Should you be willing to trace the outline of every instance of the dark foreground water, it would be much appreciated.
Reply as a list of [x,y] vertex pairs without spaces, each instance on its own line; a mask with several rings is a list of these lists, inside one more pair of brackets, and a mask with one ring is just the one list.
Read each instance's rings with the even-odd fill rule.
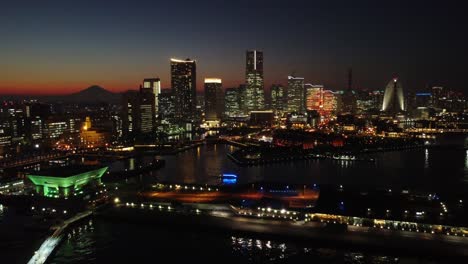
[[65,240],[50,263],[168,263],[266,263],[298,263],[306,261],[313,263],[445,263],[426,258],[414,257],[400,257],[396,254],[388,255],[317,247],[313,247],[280,241],[258,239],[253,236],[234,236],[225,232],[220,234],[180,231],[163,227],[143,225],[136,225],[99,219],[95,219],[90,222],[75,228],[75,234],[65,239]]

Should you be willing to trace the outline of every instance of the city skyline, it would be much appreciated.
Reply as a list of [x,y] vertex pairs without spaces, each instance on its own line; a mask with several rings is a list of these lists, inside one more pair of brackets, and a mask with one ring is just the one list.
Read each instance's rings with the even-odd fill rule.
[[[347,68],[353,67],[354,89],[383,89],[388,79],[398,76],[409,90],[421,90],[428,86],[439,85],[455,90],[464,90],[463,47],[466,41],[456,26],[465,18],[455,6],[440,7],[428,2],[423,6],[414,3],[406,4],[404,9],[395,3],[377,7],[368,1],[339,6],[328,4],[311,4],[304,1],[296,1],[285,8],[273,2],[260,1],[248,5],[242,1],[217,7],[208,1],[182,4],[187,7],[182,11],[176,7],[182,3],[167,3],[158,6],[147,1],[128,6],[124,1],[117,1],[111,6],[101,3],[64,3],[51,1],[40,5],[33,2],[25,7],[16,3],[7,3],[0,12],[0,21],[5,27],[0,28],[0,33],[7,41],[0,43],[0,94],[56,94],[73,93],[95,84],[115,92],[138,88],[140,80],[148,76],[160,76],[163,88],[170,88],[170,74],[168,62],[171,57],[196,59],[198,65],[198,91],[202,91],[204,77],[216,76],[223,79],[223,87],[235,87],[245,82],[245,50],[256,49],[265,52],[264,75],[266,89],[275,83],[287,84],[287,76],[293,73],[304,77],[308,82],[323,84],[326,89],[341,90],[347,87]],[[172,13],[179,18],[174,23],[171,17]],[[154,21],[150,20],[156,12],[159,17]],[[245,15],[247,19],[239,20],[240,15]],[[443,20],[433,19],[443,15]]]

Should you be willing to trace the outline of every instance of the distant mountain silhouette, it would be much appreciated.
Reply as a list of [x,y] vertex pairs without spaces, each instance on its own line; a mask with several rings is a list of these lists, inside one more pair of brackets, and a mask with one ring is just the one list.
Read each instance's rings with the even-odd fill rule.
[[119,101],[121,97],[121,94],[111,92],[99,86],[95,85],[75,93],[68,95],[60,96],[59,100],[63,101],[72,102],[79,103],[77,102],[91,103],[104,102],[115,103]]

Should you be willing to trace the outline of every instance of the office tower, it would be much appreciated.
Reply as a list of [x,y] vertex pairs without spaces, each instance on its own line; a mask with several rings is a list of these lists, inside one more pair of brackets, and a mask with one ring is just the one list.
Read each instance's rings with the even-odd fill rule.
[[393,78],[387,85],[385,89],[384,97],[382,107],[382,111],[395,113],[401,111],[405,111],[405,106],[403,90],[401,83],[397,78]]
[[222,116],[224,105],[222,86],[222,80],[217,78],[205,78],[204,82],[205,90],[204,96],[205,108],[205,121],[219,121]]
[[282,85],[278,85],[274,84],[271,88],[271,92],[270,94],[271,98],[270,102],[271,106],[271,108],[276,114],[280,114],[284,112],[286,110],[285,103],[285,97],[286,93],[285,89]]
[[161,92],[161,86],[160,79],[158,78],[147,78],[143,80],[143,82],[142,89],[147,90],[152,92],[155,98],[155,108],[156,114],[157,114],[159,110],[158,107],[158,101],[159,103],[158,97]]
[[333,91],[327,90],[323,90],[323,96],[322,94],[323,101],[321,114],[324,116],[329,116],[336,113],[338,104],[337,97]]
[[174,119],[175,113],[175,107],[174,105],[175,99],[171,89],[163,89],[158,99],[159,99],[159,107],[158,111],[159,111],[158,115],[162,122],[170,122]]
[[56,117],[54,118],[50,118],[47,120],[45,122],[44,130],[46,139],[57,139],[69,130],[69,126],[68,126],[67,122],[62,119]]
[[155,97],[151,89],[141,87],[139,91],[128,91],[123,94],[122,109],[122,132],[125,137],[132,135],[148,134],[154,132],[156,123]]
[[249,113],[250,111],[263,110],[264,108],[264,85],[263,62],[263,52],[255,50],[250,50],[246,52],[246,86],[245,93],[244,112]]
[[322,85],[305,84],[304,86],[305,91],[306,109],[309,110],[313,110],[318,111],[320,112],[323,106],[323,92],[324,86]]
[[139,96],[140,117],[139,115],[140,122],[139,133],[147,133],[154,132],[156,121],[155,96],[152,89],[145,88],[141,88]]
[[237,117],[241,115],[241,109],[240,105],[241,97],[241,89],[239,88],[227,88],[225,91],[224,101],[225,103],[225,113],[226,117],[230,118]]
[[139,117],[140,115],[140,106],[139,92],[131,90],[124,93],[122,97],[123,98],[122,103],[122,131],[124,137],[139,131],[140,123]]
[[196,61],[188,59],[184,60],[172,59],[170,60],[171,66],[171,84],[174,97],[175,114],[175,118],[179,121],[185,122],[193,120],[196,110]]
[[304,97],[305,93],[304,92],[304,78],[300,77],[290,76],[288,76],[288,80],[287,103],[287,108],[288,112],[295,112],[300,113],[304,112],[304,101],[305,103]]
[[30,138],[33,140],[38,140],[43,138],[43,124],[42,119],[38,116],[34,116],[36,117],[32,117],[30,121]]

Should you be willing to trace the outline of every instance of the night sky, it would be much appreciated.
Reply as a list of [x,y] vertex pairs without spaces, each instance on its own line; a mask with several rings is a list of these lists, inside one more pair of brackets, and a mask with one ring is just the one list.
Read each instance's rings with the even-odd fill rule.
[[398,75],[407,90],[424,90],[427,85],[442,85],[450,89],[468,91],[465,81],[468,75],[467,28],[468,21],[465,17],[465,8],[440,1],[344,1],[340,3],[329,1],[243,1],[159,1],[36,1],[2,1],[0,3],[0,94],[42,94],[71,93],[96,84],[113,91],[120,91],[137,88],[144,77],[160,77],[164,88],[170,86],[169,61],[171,57],[184,59],[189,57],[197,60],[198,90],[202,90],[203,77],[221,77],[224,87],[235,87],[244,82],[246,49],[264,50],[265,83],[267,88],[273,83],[286,83],[287,75],[292,73],[306,78],[307,82],[324,85],[333,90],[346,88],[347,67],[353,67],[355,89],[382,89],[393,76]]

